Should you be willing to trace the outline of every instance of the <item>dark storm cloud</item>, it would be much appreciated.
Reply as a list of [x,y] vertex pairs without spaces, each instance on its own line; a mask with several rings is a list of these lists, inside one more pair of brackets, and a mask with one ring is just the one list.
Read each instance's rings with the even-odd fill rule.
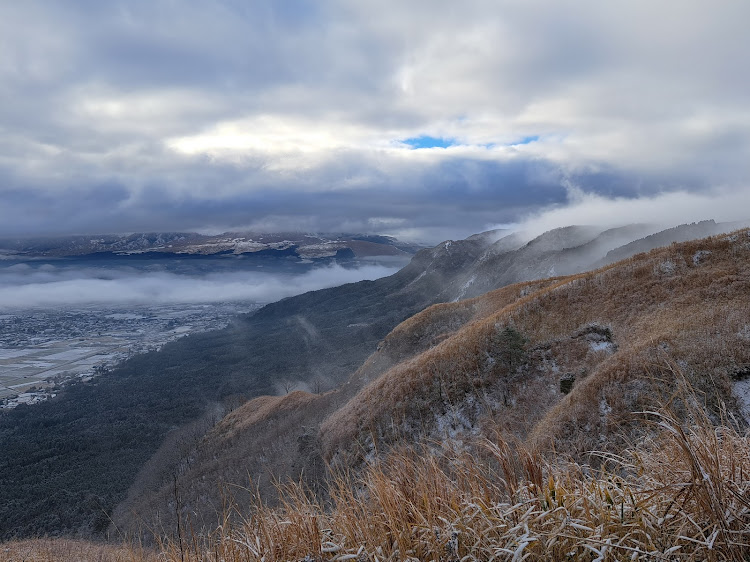
[[[499,220],[512,221],[522,210],[534,208],[540,203],[564,202],[565,192],[554,179],[554,170],[549,171],[547,181],[540,181],[539,164],[531,166],[515,162],[505,167],[494,162],[477,162],[460,159],[453,162],[440,162],[433,167],[401,177],[379,180],[375,169],[370,175],[373,187],[359,188],[333,187],[339,176],[347,173],[338,162],[315,177],[281,184],[258,169],[255,174],[225,165],[219,174],[214,167],[214,177],[199,177],[205,168],[197,165],[194,176],[190,167],[174,180],[178,184],[196,182],[218,183],[229,188],[229,195],[220,198],[210,190],[191,189],[180,191],[169,186],[146,184],[135,194],[122,184],[77,186],[53,193],[42,190],[6,190],[2,231],[3,236],[59,231],[62,224],[71,232],[150,230],[149,225],[158,224],[167,231],[211,226],[217,229],[251,227],[258,224],[269,227],[263,220],[269,217],[278,222],[277,229],[286,230],[302,224],[306,230],[340,231],[344,225],[357,231],[389,231],[396,220],[418,229],[431,226],[471,233],[476,227]],[[367,173],[366,163],[359,161],[350,173]],[[324,192],[313,189],[319,183],[329,186]]]
[[[515,222],[580,204],[582,194],[619,204],[671,193],[725,200],[718,212],[734,212],[734,195],[746,192],[750,161],[750,72],[747,66],[749,4],[739,0],[709,6],[699,1],[581,1],[571,6],[545,0],[522,2],[414,2],[202,1],[60,2],[33,0],[0,5],[0,234],[229,228],[365,230],[441,238],[466,233],[497,223]],[[428,137],[451,139],[450,147],[416,150],[403,140]]]

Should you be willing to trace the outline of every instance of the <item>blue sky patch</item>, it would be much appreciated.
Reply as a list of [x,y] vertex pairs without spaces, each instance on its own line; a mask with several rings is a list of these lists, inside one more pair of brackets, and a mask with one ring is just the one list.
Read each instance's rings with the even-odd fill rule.
[[458,144],[454,139],[438,137],[434,137],[423,135],[422,136],[405,139],[401,142],[410,146],[415,149],[430,148],[446,148],[451,146],[455,146]]
[[530,144],[530,143],[538,141],[540,139],[539,135],[531,135],[533,136],[528,136],[524,137],[517,141],[511,144],[515,145],[519,145]]

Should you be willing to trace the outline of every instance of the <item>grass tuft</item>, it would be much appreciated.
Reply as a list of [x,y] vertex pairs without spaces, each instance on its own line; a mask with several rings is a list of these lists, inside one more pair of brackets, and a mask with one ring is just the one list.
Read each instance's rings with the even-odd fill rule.
[[280,507],[270,508],[259,501],[240,523],[226,523],[209,536],[179,548],[176,542],[164,543],[165,559],[187,561],[394,560],[743,560],[750,549],[750,441],[729,425],[716,426],[696,408],[688,425],[668,409],[642,413],[657,428],[652,437],[618,456],[607,453],[599,470],[559,457],[542,457],[519,444],[488,440],[479,455],[449,448],[437,453],[434,448],[395,450],[356,475],[339,473],[332,479],[330,499],[325,505],[299,484],[288,484],[281,490],[284,501]]

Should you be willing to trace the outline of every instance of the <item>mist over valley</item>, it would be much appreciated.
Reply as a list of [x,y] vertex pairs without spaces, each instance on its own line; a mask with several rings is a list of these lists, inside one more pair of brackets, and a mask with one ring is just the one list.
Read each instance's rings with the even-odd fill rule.
[[[407,262],[409,254],[394,247],[358,240],[351,243],[363,257],[359,257],[344,243],[307,236],[308,244],[302,249],[280,235],[255,236],[257,240],[272,239],[273,243],[246,243],[234,236],[229,243],[205,244],[205,235],[172,235],[172,239],[189,240],[193,246],[176,246],[183,252],[151,250],[170,236],[158,234],[149,238],[143,235],[86,239],[90,246],[65,238],[6,243],[0,266],[0,408],[14,408],[20,404],[35,404],[56,396],[67,384],[100,375],[134,354],[160,349],[164,344],[189,334],[224,328],[238,315],[248,313],[270,302],[312,290],[391,275]],[[102,251],[101,243],[108,238],[119,249],[127,248],[133,253]],[[237,254],[226,251],[239,245],[242,251]]]
[[311,290],[367,279],[374,279],[394,273],[403,259],[386,258],[380,262],[374,259],[346,263],[342,265],[335,263],[313,267],[286,267],[282,264],[252,265],[245,267],[240,260],[232,261],[217,258],[202,260],[198,265],[194,262],[171,264],[151,260],[135,264],[133,259],[108,260],[105,264],[94,266],[88,261],[70,259],[54,261],[27,261],[5,260],[0,262],[0,309],[13,309],[74,306],[94,304],[106,305],[199,303],[237,301],[266,303]]
[[35,239],[0,240],[0,308],[24,308],[94,304],[151,304],[238,301],[265,303],[310,290],[391,274],[407,263],[410,255],[420,246],[402,244],[390,237],[323,237],[299,234],[242,236],[237,234],[214,236],[186,233],[173,234],[155,234],[64,237]]

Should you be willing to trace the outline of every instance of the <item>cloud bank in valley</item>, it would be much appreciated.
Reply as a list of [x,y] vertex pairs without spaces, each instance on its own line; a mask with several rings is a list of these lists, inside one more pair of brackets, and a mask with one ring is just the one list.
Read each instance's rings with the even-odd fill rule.
[[163,304],[241,301],[266,303],[304,292],[364,280],[373,280],[393,273],[398,269],[382,265],[367,265],[354,269],[338,266],[322,267],[297,275],[256,272],[238,272],[192,276],[163,272],[145,272],[127,268],[113,269],[60,268],[50,265],[34,268],[26,264],[19,264],[0,270],[0,311],[21,308],[96,305]]
[[[472,0],[465,2],[364,2],[289,0],[276,2],[196,1],[68,2],[31,0],[0,5],[0,236],[63,233],[227,229],[396,232],[431,241],[464,236],[493,224],[512,222],[571,205],[571,217],[587,208],[596,213],[596,199],[649,201],[672,194],[711,194],[717,187],[746,194],[750,189],[750,71],[748,67],[750,6],[745,0],[728,0],[716,5],[698,1],[584,0],[568,6],[552,0]],[[590,200],[586,208],[565,186],[573,184]]]

